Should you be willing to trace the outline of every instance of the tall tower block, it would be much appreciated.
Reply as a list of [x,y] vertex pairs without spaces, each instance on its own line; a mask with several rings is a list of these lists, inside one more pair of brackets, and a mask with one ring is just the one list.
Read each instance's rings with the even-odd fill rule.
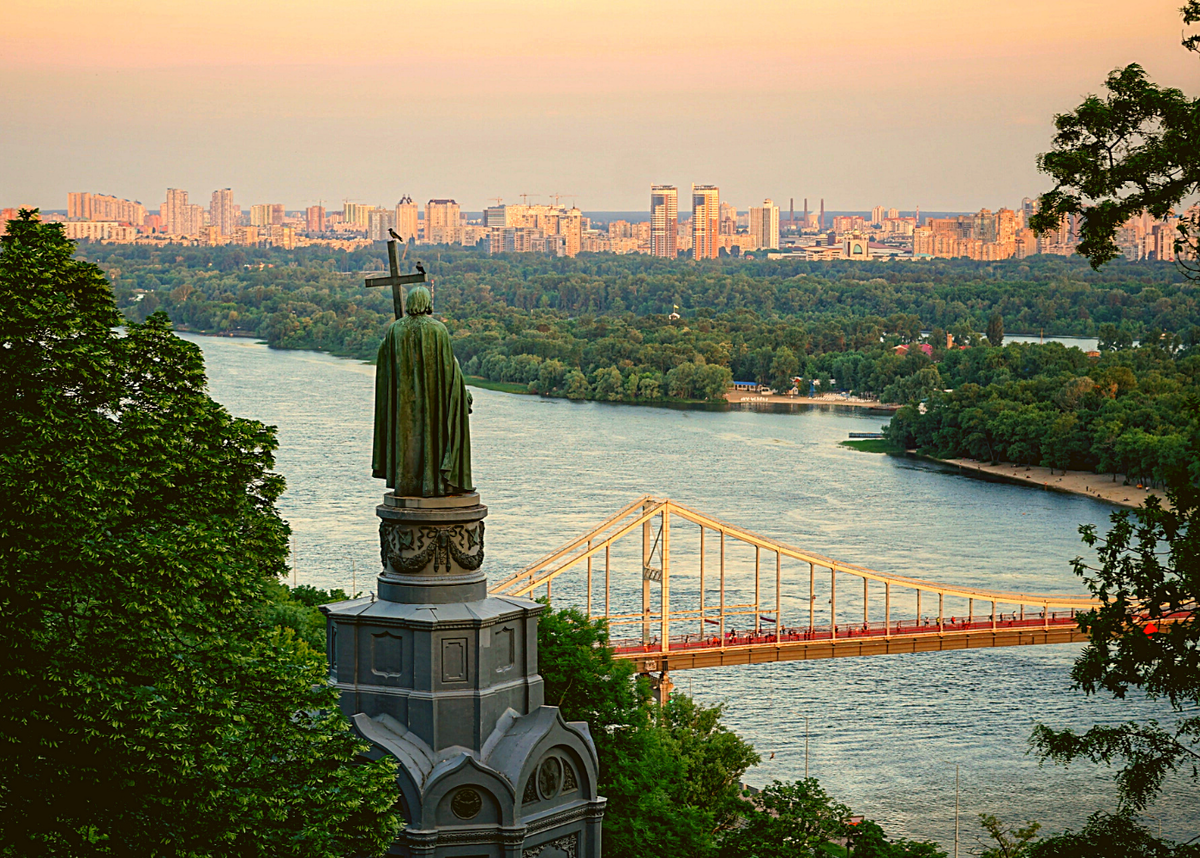
[[713,185],[692,185],[693,203],[693,258],[698,259],[717,258],[720,221],[720,212],[719,189]]
[[818,228],[823,231],[825,226],[824,211],[824,201],[821,197],[820,204],[819,224]]
[[794,230],[795,226],[794,211],[794,198],[789,198],[789,228]]
[[678,212],[678,189],[672,185],[651,185],[651,255],[673,259],[677,256]]

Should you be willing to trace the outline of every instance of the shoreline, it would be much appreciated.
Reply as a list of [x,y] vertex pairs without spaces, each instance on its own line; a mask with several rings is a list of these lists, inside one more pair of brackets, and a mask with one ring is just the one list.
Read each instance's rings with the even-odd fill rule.
[[777,394],[768,395],[749,393],[742,391],[728,391],[725,395],[726,402],[732,406],[776,405],[829,406],[859,408],[877,411],[894,412],[899,409],[901,405],[885,403],[875,400],[865,400],[857,398],[846,399],[836,396],[822,397],[793,396]]
[[1058,472],[1044,467],[1007,464],[995,465],[965,458],[941,459],[908,451],[908,454],[933,462],[957,467],[960,472],[979,477],[1086,497],[1131,509],[1141,507],[1152,493],[1165,500],[1165,492],[1123,484],[1124,475],[1117,474],[1117,481],[1113,482],[1113,475],[1081,471]]

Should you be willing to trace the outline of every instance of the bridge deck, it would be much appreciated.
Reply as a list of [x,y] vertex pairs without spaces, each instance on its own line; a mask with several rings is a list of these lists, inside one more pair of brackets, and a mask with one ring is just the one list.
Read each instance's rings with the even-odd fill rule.
[[784,661],[955,650],[1036,644],[1054,644],[1084,642],[1087,638],[1069,611],[1046,618],[1040,617],[997,621],[994,625],[990,619],[969,622],[947,622],[942,626],[892,623],[887,629],[881,624],[839,628],[835,637],[828,627],[809,630],[786,630],[777,640],[773,633],[725,637],[724,646],[718,636],[701,638],[697,635],[673,637],[665,653],[660,643],[644,644],[618,640],[612,642],[615,658],[636,661],[639,672],[753,664]]

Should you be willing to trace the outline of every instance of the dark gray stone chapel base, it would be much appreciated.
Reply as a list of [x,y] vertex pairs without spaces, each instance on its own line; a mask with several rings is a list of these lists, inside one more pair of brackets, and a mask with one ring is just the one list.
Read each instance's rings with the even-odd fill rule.
[[526,599],[488,596],[482,564],[485,508],[474,494],[455,498],[389,498],[376,510],[381,520],[381,572],[377,599],[359,599],[325,606],[331,679],[340,692],[341,707],[371,748],[371,759],[388,755],[397,760],[402,813],[407,824],[389,855],[469,858],[599,858],[604,799],[598,796],[596,750],[585,722],[565,722],[557,708],[543,705],[542,679],[537,672],[537,619],[544,606]]

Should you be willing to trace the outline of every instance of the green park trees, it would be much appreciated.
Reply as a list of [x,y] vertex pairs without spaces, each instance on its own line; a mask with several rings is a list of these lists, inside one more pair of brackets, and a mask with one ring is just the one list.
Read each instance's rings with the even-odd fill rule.
[[604,852],[611,858],[664,858],[685,855],[697,858],[742,858],[827,855],[830,844],[851,836],[860,858],[944,858],[945,854],[930,843],[890,842],[873,822],[852,827],[850,810],[827,795],[815,780],[777,783],[754,795],[742,790],[741,777],[760,760],[753,748],[721,723],[722,707],[705,707],[683,694],[674,693],[661,708],[651,698],[649,685],[635,675],[633,662],[614,660],[604,620],[590,620],[578,609],[547,610],[539,620],[539,669],[544,679],[546,704],[559,706],[568,720],[586,720],[597,747],[600,763],[600,792],[608,798],[604,826]]
[[647,684],[636,679],[632,662],[613,660],[604,621],[592,621],[575,608],[545,612],[539,622],[539,669],[544,679],[547,704],[560,706],[566,719],[587,721],[599,752],[601,791],[608,799],[605,821],[605,854],[617,858],[686,855],[712,855],[718,835],[736,821],[741,775],[759,759],[751,747],[720,724],[720,709],[702,707],[683,697],[674,698],[661,710],[652,702]]
[[992,314],[988,322],[986,334],[988,342],[992,347],[999,347],[1003,345],[1004,333],[1004,327],[1002,315],[998,312]]
[[[1178,89],[1161,87],[1150,81],[1141,65],[1133,64],[1113,71],[1105,82],[1105,96],[1090,95],[1074,112],[1055,116],[1054,150],[1039,157],[1039,168],[1054,179],[1056,187],[1039,198],[1038,211],[1030,224],[1040,232],[1057,230],[1064,216],[1079,216],[1081,241],[1078,250],[1097,267],[1121,255],[1115,240],[1117,230],[1131,218],[1145,211],[1160,219],[1167,217],[1176,205],[1193,196],[1200,187],[1200,99],[1189,97]],[[1184,268],[1194,275],[1198,273],[1195,262],[1200,243],[1200,225],[1186,219],[1180,222],[1175,244],[1177,254],[1185,256]],[[1188,0],[1182,10],[1185,25],[1200,22],[1200,1]],[[1183,40],[1185,49],[1200,52],[1200,37],[1192,36]]]
[[108,282],[94,265],[76,260],[60,228],[23,211],[0,244],[0,483],[0,680],[6,700],[0,714],[0,855],[378,855],[396,832],[394,773],[387,763],[359,764],[360,743],[351,735],[325,680],[324,656],[271,620],[269,586],[285,568],[287,529],[274,508],[283,480],[271,472],[274,430],[253,421],[234,419],[207,396],[200,352],[174,336],[162,314],[129,326],[124,335]]
[[[1156,797],[1169,772],[1185,773],[1196,779],[1200,770],[1200,715],[1195,714],[1200,702],[1200,620],[1194,612],[1200,601],[1200,492],[1186,479],[1168,492],[1169,507],[1152,496],[1143,509],[1112,514],[1112,527],[1102,538],[1091,525],[1080,528],[1085,543],[1097,550],[1098,567],[1077,558],[1075,569],[1103,605],[1081,617],[1080,624],[1090,637],[1071,674],[1077,686],[1089,694],[1103,691],[1122,699],[1132,688],[1169,702],[1179,715],[1172,727],[1139,722],[1095,726],[1082,734],[1039,725],[1032,738],[1033,745],[1043,757],[1063,762],[1081,758],[1119,766],[1116,780],[1123,805],[1140,812]],[[1197,444],[1200,427],[1193,425],[1192,444]]]
[[898,411],[885,431],[894,445],[945,458],[959,457],[1126,475],[1128,479],[1161,487],[1183,478],[1200,479],[1200,460],[1187,442],[1200,389],[1200,355],[1195,348],[1172,351],[1147,343],[1136,348],[1104,351],[1097,359],[1054,344],[1011,344],[1001,349],[980,348],[948,352],[940,364],[902,375],[885,390],[885,398],[908,404],[924,398],[924,406],[908,405]]

